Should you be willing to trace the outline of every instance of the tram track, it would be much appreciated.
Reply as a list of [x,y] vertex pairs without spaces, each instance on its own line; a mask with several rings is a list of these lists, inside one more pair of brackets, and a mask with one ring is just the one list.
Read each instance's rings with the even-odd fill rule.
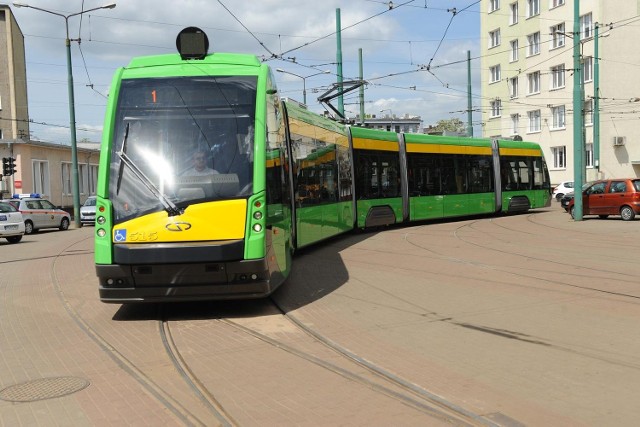
[[56,254],[51,256],[52,260],[50,271],[51,280],[56,293],[62,305],[67,313],[84,334],[89,338],[121,369],[125,372],[161,404],[173,414],[175,418],[187,426],[209,426],[210,423],[201,420],[154,381],[131,360],[116,348],[117,346],[97,331],[79,314],[66,297],[56,271],[61,258],[65,257],[71,248],[93,238],[92,234],[91,236],[73,243],[63,248]]
[[[607,294],[630,299],[630,302],[635,303],[640,300],[640,296],[593,287],[573,284],[566,281],[545,279],[534,273],[538,270],[519,266],[516,273],[513,267],[502,267],[495,263],[467,259],[439,252],[432,247],[420,244],[410,239],[411,232],[406,232],[403,239],[409,244],[423,250],[431,253],[443,259],[501,272],[524,278],[533,278],[547,282],[551,284]],[[503,255],[524,257],[528,260],[538,261],[551,264],[563,269],[562,275],[580,278],[593,278],[593,273],[609,276],[614,274],[625,278],[616,280],[630,284],[637,283],[637,275],[622,273],[618,271],[604,268],[583,267],[580,274],[570,270],[576,268],[574,264],[555,260],[551,260],[547,257],[536,257],[529,254],[522,255],[512,251],[502,250],[488,244],[483,245],[461,236],[460,231],[466,228],[472,228],[474,224],[484,220],[476,220],[459,226],[451,233],[456,239],[468,245],[476,247],[484,251],[490,251]],[[522,273],[522,271],[532,271],[531,275]],[[494,219],[490,220],[495,223]]]
[[280,341],[228,319],[222,321],[247,333],[271,345],[330,371],[342,377],[359,383],[364,386],[439,419],[449,424],[465,426],[479,425],[488,426],[497,426],[493,422],[450,402],[407,380],[396,375],[363,357],[352,352],[323,335],[317,330],[306,325],[294,315],[286,312],[272,296],[270,300],[283,318],[287,319],[291,324],[309,338],[342,357],[346,361],[366,370],[376,378],[382,380],[382,384],[371,380],[353,371],[339,367],[335,364],[294,348]]
[[[173,321],[168,320],[165,311],[167,305],[158,305],[157,314],[158,335],[165,349],[166,355],[177,372],[193,394],[213,417],[207,420],[197,416],[154,380],[134,361],[118,350],[118,345],[92,327],[71,304],[65,295],[56,271],[62,258],[67,257],[74,246],[83,244],[88,238],[73,243],[61,249],[58,254],[52,256],[51,276],[55,291],[65,310],[78,327],[121,369],[131,377],[163,406],[167,408],[182,424],[189,426],[209,426],[214,418],[217,424],[224,427],[240,425],[191,368],[173,338],[171,327]],[[280,340],[275,339],[230,319],[211,319],[211,322],[227,325],[253,337],[277,349],[288,353],[374,391],[415,409],[446,424],[462,426],[497,426],[490,421],[482,418],[435,395],[420,387],[394,375],[380,367],[341,347],[317,331],[306,326],[294,316],[286,314],[274,299],[270,301],[279,312],[281,316],[313,340],[341,355],[345,360],[369,371],[381,381],[375,381],[363,376],[352,369],[346,369],[303,350],[297,349]]]

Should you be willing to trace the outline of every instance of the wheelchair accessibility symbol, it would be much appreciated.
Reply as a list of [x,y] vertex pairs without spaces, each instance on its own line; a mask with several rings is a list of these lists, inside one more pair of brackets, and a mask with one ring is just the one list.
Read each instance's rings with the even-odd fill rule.
[[115,231],[114,240],[117,242],[122,242],[126,241],[126,235],[127,233],[126,229],[116,229]]

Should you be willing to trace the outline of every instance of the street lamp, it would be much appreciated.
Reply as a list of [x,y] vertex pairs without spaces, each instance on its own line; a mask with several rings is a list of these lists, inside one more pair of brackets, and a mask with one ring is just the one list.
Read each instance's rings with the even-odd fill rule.
[[384,109],[380,110],[381,113],[389,110],[390,116],[390,123],[391,131],[395,130],[393,129],[394,125],[393,120],[393,116],[392,109]]
[[303,102],[305,105],[307,104],[306,99],[306,80],[307,78],[322,74],[329,74],[331,70],[325,70],[311,75],[305,76],[301,76],[297,74],[290,72],[280,68],[277,68],[276,71],[279,72],[292,75],[302,79],[303,81]]
[[14,2],[13,6],[18,8],[23,7],[38,10],[64,18],[66,30],[66,37],[65,41],[66,45],[68,76],[68,87],[71,141],[72,165],[73,206],[75,227],[79,229],[82,225],[80,219],[79,181],[78,172],[77,147],[76,136],[75,107],[72,68],[70,45],[68,18],[81,15],[85,13],[101,9],[113,9],[117,5],[114,3],[98,7],[67,15],[22,3]]

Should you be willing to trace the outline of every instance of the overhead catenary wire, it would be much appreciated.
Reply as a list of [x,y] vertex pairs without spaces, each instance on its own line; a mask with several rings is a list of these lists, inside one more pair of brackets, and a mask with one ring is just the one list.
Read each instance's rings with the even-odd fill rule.
[[273,57],[277,57],[278,56],[269,49],[251,30],[245,26],[239,18],[232,12],[227,7],[221,0],[217,0],[220,5],[243,27],[269,54]]
[[[396,6],[389,7],[388,9],[357,22],[353,24],[346,26],[340,30],[343,31],[361,24],[379,16],[401,7],[413,2],[414,0],[409,0]],[[312,41],[286,51],[281,53],[281,55],[284,55],[294,51],[308,46],[317,42],[325,39],[337,33],[337,30],[324,36],[318,38]]]

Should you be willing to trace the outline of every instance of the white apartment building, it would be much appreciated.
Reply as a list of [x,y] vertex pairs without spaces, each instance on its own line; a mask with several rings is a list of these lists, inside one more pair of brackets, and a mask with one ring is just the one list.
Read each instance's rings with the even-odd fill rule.
[[[481,80],[483,136],[509,138],[519,135],[523,140],[537,142],[543,147],[553,184],[574,179],[573,42],[574,0],[481,0]],[[582,110],[584,127],[584,149],[587,181],[602,178],[640,176],[640,79],[635,77],[640,69],[640,1],[580,0],[580,45],[584,74],[584,101]],[[600,150],[599,159],[594,158],[594,96],[599,96]],[[598,61],[594,57],[596,24],[598,28]],[[599,79],[594,78],[596,64],[599,68]]]

